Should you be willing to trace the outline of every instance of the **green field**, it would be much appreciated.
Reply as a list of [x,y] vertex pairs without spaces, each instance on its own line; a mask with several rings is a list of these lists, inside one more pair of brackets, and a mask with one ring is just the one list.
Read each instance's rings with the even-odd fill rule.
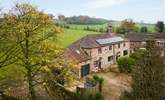
[[65,29],[64,29],[64,32],[60,38],[60,42],[63,47],[65,47],[77,40],[87,35],[88,34],[100,34],[98,32],[94,32],[81,30]]
[[[107,22],[106,24],[94,25],[86,25],[72,24],[68,24],[71,29],[80,30],[84,30],[84,28],[89,27],[91,29],[93,29],[99,31],[100,28],[103,28],[104,32],[105,31],[107,27]],[[139,28],[143,26],[144,26],[148,27],[148,31],[151,32],[155,32],[154,28],[154,24],[144,24],[138,23],[135,25],[139,27]],[[117,21],[113,21],[115,22],[112,22],[112,26],[114,27],[114,30],[116,30],[116,28],[120,26],[121,22]]]
[[[72,24],[68,24],[70,28],[71,29],[64,29],[64,33],[63,34],[60,38],[60,42],[63,47],[65,47],[79,39],[87,35],[88,34],[98,34],[101,32],[86,31],[83,29],[87,27],[87,26],[91,28],[99,31],[100,28],[103,28],[105,31],[107,27],[107,22],[106,24],[98,25],[82,25]],[[154,28],[154,24],[136,24],[136,26],[140,27],[144,26],[148,27],[148,31],[151,32],[155,32]],[[118,22],[116,21],[111,24],[115,27],[115,28],[119,26],[121,22]]]

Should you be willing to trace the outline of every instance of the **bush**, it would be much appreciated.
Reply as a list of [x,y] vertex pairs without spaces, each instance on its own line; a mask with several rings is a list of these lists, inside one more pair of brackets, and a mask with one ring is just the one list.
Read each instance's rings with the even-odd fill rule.
[[99,83],[99,92],[102,92],[102,87],[104,80],[104,78],[102,77],[97,76],[99,75],[95,75],[94,74],[93,79]]
[[139,49],[134,52],[130,54],[130,57],[136,60],[140,58],[138,57],[140,57],[147,52],[146,51],[145,49]]
[[120,72],[129,73],[132,71],[132,68],[135,63],[135,60],[133,58],[127,57],[122,57],[120,58],[119,58],[118,62],[117,60],[119,70]]
[[94,97],[95,97],[95,100],[104,100],[104,98],[101,93],[96,93]]
[[100,80],[99,79],[99,76],[97,75],[93,75],[93,79],[96,81]]
[[91,94],[89,95],[87,100],[104,100],[104,98],[101,93],[97,93],[95,94]]
[[144,26],[145,27],[141,27],[140,32],[145,33],[149,32],[148,31],[148,28]]

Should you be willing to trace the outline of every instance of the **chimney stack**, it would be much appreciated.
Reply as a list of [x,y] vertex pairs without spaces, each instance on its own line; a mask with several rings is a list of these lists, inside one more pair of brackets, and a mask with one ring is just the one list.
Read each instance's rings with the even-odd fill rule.
[[108,26],[108,33],[112,33],[112,26]]
[[108,23],[107,33],[111,35],[112,36],[116,35],[113,33],[113,28],[111,22]]

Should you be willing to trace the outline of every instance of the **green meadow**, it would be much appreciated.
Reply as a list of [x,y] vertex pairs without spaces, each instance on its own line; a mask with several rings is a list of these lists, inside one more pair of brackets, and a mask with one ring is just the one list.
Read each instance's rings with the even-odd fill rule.
[[[87,35],[88,34],[98,34],[102,32],[99,32],[100,27],[101,28],[105,31],[107,29],[107,25],[109,24],[106,23],[104,24],[94,25],[90,25],[86,24],[88,25],[73,24],[67,24],[69,27],[69,29],[64,29],[64,31],[61,37],[60,38],[60,45],[63,45],[61,46],[66,47],[77,40],[78,40],[83,37]],[[139,27],[139,31],[140,29],[140,27],[146,26],[148,28],[148,32],[155,32],[154,28],[154,24],[144,24],[138,23],[135,25]],[[116,28],[117,26],[118,28],[121,23],[120,21],[115,21],[113,22],[112,23],[112,24],[114,28],[115,31]],[[92,31],[88,31],[84,30],[86,28],[89,27],[90,29],[94,29],[95,31],[96,32]]]
[[[103,28],[104,32],[106,29],[108,24],[106,22],[105,24],[95,25],[87,25],[73,24],[69,24],[67,25],[71,28],[69,29],[82,30],[83,30],[88,27],[91,29],[93,29],[99,31],[100,28]],[[154,28],[154,24],[147,24],[137,23],[136,26],[140,28],[144,26],[146,26],[147,27],[149,32],[155,32]],[[112,22],[112,24],[113,28],[114,26],[114,30],[116,30],[116,28],[120,26],[121,22],[119,21],[116,21]]]
[[98,32],[94,32],[81,30],[66,29],[64,29],[64,31],[60,37],[60,40],[59,40],[62,46],[65,47],[74,42],[77,40],[78,40],[83,37],[89,34],[100,34]]

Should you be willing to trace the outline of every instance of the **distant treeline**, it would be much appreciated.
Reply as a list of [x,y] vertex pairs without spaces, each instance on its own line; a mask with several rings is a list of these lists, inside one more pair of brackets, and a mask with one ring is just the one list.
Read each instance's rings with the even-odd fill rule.
[[63,15],[59,15],[58,18],[60,21],[64,21],[68,24],[103,24],[108,22],[108,20],[101,18],[97,18],[86,16],[78,16],[66,17]]

